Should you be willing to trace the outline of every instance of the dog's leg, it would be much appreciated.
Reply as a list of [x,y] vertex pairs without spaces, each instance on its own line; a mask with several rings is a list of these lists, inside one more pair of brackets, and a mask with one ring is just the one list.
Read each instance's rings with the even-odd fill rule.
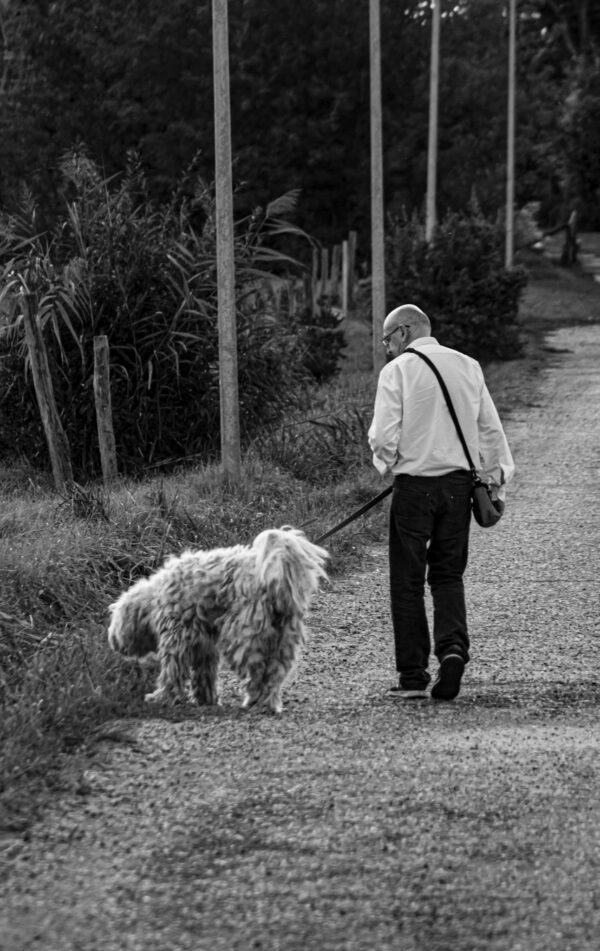
[[145,702],[160,702],[172,700],[180,700],[185,698],[184,681],[188,669],[187,659],[179,654],[165,651],[159,647],[158,656],[160,664],[160,671],[155,690],[151,693],[145,694]]
[[245,692],[242,707],[245,709],[249,709],[257,704],[261,695],[261,686],[264,673],[264,665],[260,664],[252,667],[249,669],[245,685]]
[[267,712],[278,714],[282,713],[283,708],[282,695],[283,687],[295,670],[299,658],[301,646],[305,638],[304,629],[301,623],[296,619],[285,624],[280,631],[275,648],[267,660],[259,691],[255,701],[257,707]]
[[289,667],[280,660],[273,658],[269,663],[261,690],[260,695],[257,699],[257,705],[266,712],[281,714],[283,709],[282,694],[283,688],[290,672],[294,665],[292,660]]
[[236,675],[241,679],[245,690],[242,705],[245,710],[255,705],[259,697],[265,670],[265,641],[269,636],[269,626],[261,603],[250,606],[245,605],[241,611],[231,612],[221,629],[219,641],[223,655]]
[[245,693],[242,706],[245,710],[261,704],[262,693],[266,667],[265,660],[261,650],[259,649],[253,651],[249,660],[245,667]]
[[216,685],[219,657],[216,643],[206,632],[193,646],[190,651],[191,681],[191,692],[198,705],[216,705],[218,701]]

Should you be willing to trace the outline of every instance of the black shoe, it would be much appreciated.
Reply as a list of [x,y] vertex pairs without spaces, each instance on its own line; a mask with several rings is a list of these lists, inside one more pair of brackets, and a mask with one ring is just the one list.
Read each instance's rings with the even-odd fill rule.
[[460,690],[462,676],[465,668],[465,663],[462,657],[456,654],[448,654],[441,661],[437,677],[431,690],[431,698],[438,700],[452,700],[457,696]]
[[427,691],[424,689],[407,689],[399,685],[389,688],[388,693],[389,696],[396,700],[405,701],[414,701],[427,699]]

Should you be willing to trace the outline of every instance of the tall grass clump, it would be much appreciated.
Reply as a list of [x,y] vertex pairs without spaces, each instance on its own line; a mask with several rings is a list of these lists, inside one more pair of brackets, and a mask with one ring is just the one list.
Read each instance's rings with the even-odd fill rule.
[[397,218],[391,224],[386,237],[388,309],[409,302],[419,305],[432,320],[433,332],[442,344],[462,350],[479,359],[512,359],[521,349],[519,317],[519,302],[527,282],[527,271],[520,265],[507,270],[504,263],[505,230],[501,221],[491,221],[483,216],[475,200],[465,211],[449,213],[435,228],[431,242],[426,241],[422,220],[419,216]]
[[[66,201],[64,215],[50,231],[40,232],[36,202],[26,190],[17,213],[0,216],[0,276],[2,280],[4,321],[0,321],[0,447],[44,464],[47,454],[27,360],[21,312],[22,294],[29,296],[47,347],[59,414],[70,446],[74,473],[79,482],[98,474],[100,467],[93,387],[93,340],[103,334],[109,340],[113,419],[120,472],[134,474],[150,464],[193,456],[212,457],[219,444],[219,376],[215,207],[211,189],[198,180],[185,180],[168,205],[156,207],[148,197],[143,172],[133,155],[121,179],[107,182],[87,154],[73,151],[61,163]],[[321,357],[329,336],[325,311],[315,318],[308,312],[293,317],[277,308],[277,283],[300,265],[276,247],[283,239],[310,239],[287,220],[298,195],[290,192],[236,224],[235,246],[240,427],[245,444],[258,428],[276,421],[287,408],[303,403],[307,382],[336,374],[339,359],[332,340],[328,365]]]
[[362,380],[359,373],[352,378],[345,374],[335,384],[316,388],[311,392],[311,404],[308,410],[287,413],[284,420],[266,429],[256,437],[254,445],[264,460],[293,475],[296,479],[312,485],[331,486],[342,480],[355,476],[371,462],[367,435],[372,413],[373,383],[369,372]]

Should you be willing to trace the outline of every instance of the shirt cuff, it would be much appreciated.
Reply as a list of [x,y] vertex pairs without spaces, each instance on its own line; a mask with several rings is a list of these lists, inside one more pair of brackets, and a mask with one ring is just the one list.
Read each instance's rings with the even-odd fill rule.
[[380,459],[377,455],[373,454],[373,464],[381,476],[388,472],[388,467],[384,461]]

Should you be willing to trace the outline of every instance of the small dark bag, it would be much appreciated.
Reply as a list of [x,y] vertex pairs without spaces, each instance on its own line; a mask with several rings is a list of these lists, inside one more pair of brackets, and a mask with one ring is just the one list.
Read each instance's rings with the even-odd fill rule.
[[493,501],[488,485],[484,482],[475,474],[471,491],[472,507],[472,513],[477,523],[482,527],[486,528],[495,525],[500,519],[502,515],[502,508],[500,504]]
[[409,347],[403,352],[416,354],[428,364],[438,379],[468,462],[473,480],[471,491],[472,512],[476,522],[482,527],[486,528],[495,525],[501,518],[504,506],[500,501],[493,501],[490,488],[479,476],[475,467],[445,383],[437,368],[431,360],[421,352]]

